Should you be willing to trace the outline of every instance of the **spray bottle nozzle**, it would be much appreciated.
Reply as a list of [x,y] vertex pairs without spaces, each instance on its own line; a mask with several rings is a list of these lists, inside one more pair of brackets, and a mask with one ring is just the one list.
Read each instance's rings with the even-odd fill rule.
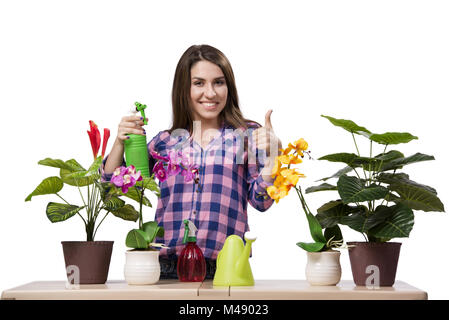
[[185,226],[185,230],[183,240],[183,244],[185,244],[187,242],[196,242],[196,233],[197,229],[193,223],[189,220],[188,221],[187,219],[183,221]]
[[135,102],[136,110],[136,111],[140,111],[145,125],[147,125],[147,122],[145,114],[144,109],[148,107],[147,106],[138,102]]

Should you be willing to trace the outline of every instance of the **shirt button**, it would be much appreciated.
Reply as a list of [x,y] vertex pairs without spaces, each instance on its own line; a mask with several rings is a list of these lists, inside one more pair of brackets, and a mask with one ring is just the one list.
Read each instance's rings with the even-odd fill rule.
[[195,211],[193,211],[193,213],[195,216],[197,212]]

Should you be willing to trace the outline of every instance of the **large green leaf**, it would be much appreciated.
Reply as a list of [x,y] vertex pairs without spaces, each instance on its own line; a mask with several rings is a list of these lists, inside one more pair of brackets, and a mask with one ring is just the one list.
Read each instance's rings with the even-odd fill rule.
[[113,211],[123,207],[125,205],[125,201],[124,201],[117,197],[112,197],[110,198],[109,198],[103,202],[103,208],[109,211]]
[[327,203],[320,207],[317,211],[318,213],[316,217],[320,223],[323,228],[331,228],[341,223],[341,217],[345,217],[352,213],[365,212],[365,206],[359,206],[355,207],[345,204],[340,200],[335,201],[331,201]]
[[399,158],[403,158],[404,156],[404,154],[396,150],[392,150],[386,153],[382,153],[378,155],[375,156],[375,158],[384,162],[385,163]]
[[403,204],[399,204],[388,208],[391,210],[391,214],[387,217],[385,221],[370,230],[369,234],[374,236],[377,238],[389,238],[408,237],[413,227],[414,223],[414,216],[413,212],[410,208]]
[[156,221],[151,221],[143,224],[142,227],[143,231],[147,234],[150,240],[149,241],[150,243],[154,242],[155,238],[158,237],[163,237],[164,235],[164,230],[163,228],[158,226]]
[[360,132],[371,133],[369,130],[363,127],[359,126],[352,121],[351,120],[337,119],[329,116],[321,115],[322,117],[326,118],[334,125],[340,127],[352,133],[360,134]]
[[308,252],[319,252],[325,247],[326,243],[318,242],[314,243],[310,243],[298,242],[296,245]]
[[48,218],[52,223],[64,221],[68,219],[76,214],[86,206],[84,206],[80,207],[75,205],[65,204],[50,202],[49,202],[46,209],[46,213]]
[[331,185],[327,183],[322,183],[324,184],[320,184],[320,185],[307,188],[305,191],[306,194],[315,192],[324,191],[328,191],[337,190],[337,187],[333,185]]
[[332,162],[342,162],[350,166],[357,157],[358,159],[358,156],[356,154],[352,153],[336,153],[334,154],[330,154],[319,158],[318,160],[326,160]]
[[125,204],[124,206],[117,208],[119,209],[110,210],[111,213],[115,216],[128,221],[137,221],[139,217],[139,212],[135,210],[133,206],[129,204]]
[[65,162],[72,169],[68,169],[60,168],[60,176],[64,183],[74,186],[78,186],[80,187],[89,185],[95,182],[93,180],[97,180],[99,176],[94,174],[88,175],[88,171],[81,166],[75,159],[71,159]]
[[419,153],[417,153],[413,155],[408,157],[403,157],[395,159],[383,165],[380,171],[394,170],[402,168],[405,165],[425,161],[434,160],[436,159],[432,156]]
[[143,231],[139,229],[132,229],[128,234],[126,238],[126,246],[131,248],[140,249],[147,249],[150,242],[148,238],[148,235]]
[[63,183],[61,179],[59,177],[53,176],[55,177],[49,177],[45,179],[37,186],[35,190],[26,197],[25,201],[30,201],[33,196],[51,194],[55,194],[60,191],[63,187]]
[[366,233],[372,228],[378,225],[386,220],[393,212],[391,207],[383,206],[378,206],[374,213],[370,213],[366,210],[367,211],[361,211],[342,218],[340,219],[340,223],[348,226],[354,230],[359,232]]
[[391,132],[386,132],[388,133],[378,134],[370,134],[369,139],[380,144],[389,145],[399,144],[403,143],[407,143],[411,141],[411,140],[418,139],[418,137],[414,136],[409,133]]
[[435,190],[431,187],[419,184],[411,180],[407,181],[403,181],[395,183],[390,184],[389,189],[395,192],[399,195],[399,199],[393,200],[397,203],[401,203],[412,209],[417,210],[421,210],[427,212],[444,212],[444,205],[438,197]]
[[41,160],[38,163],[38,164],[52,167],[69,170],[73,170],[71,169],[73,168],[64,161],[59,159],[55,159],[48,158]]
[[385,187],[373,185],[368,187],[365,187],[362,181],[356,177],[344,175],[339,178],[337,183],[338,191],[342,200],[345,204],[361,202],[374,200],[383,198],[387,195],[389,191]]

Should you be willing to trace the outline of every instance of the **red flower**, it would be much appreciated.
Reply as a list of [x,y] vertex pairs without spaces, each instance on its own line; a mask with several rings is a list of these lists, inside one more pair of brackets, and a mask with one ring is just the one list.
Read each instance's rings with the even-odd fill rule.
[[[100,148],[101,140],[101,135],[97,125],[91,120],[89,121],[90,127],[90,131],[87,131],[91,144],[94,157],[94,159],[96,159]],[[102,151],[102,157],[104,157],[104,155],[106,148],[107,142],[110,136],[110,130],[106,128],[105,127],[104,132]]]
[[103,142],[102,149],[102,158],[104,158],[105,153],[108,140],[110,136],[110,130],[108,128],[104,128]]

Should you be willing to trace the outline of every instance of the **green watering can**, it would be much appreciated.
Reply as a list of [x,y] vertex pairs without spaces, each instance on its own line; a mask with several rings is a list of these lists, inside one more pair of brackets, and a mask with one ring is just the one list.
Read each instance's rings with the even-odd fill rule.
[[227,238],[222,249],[217,256],[217,266],[213,282],[214,286],[254,286],[254,280],[249,261],[252,243],[257,239],[250,232],[246,232],[244,237],[246,241],[246,245],[244,245],[243,241],[238,235],[232,235]]

